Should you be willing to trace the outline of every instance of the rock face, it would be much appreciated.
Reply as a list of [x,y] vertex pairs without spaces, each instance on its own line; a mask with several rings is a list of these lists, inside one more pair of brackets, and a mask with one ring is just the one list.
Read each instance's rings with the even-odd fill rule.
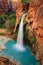
[[0,57],[0,65],[20,65],[15,62],[10,61],[9,59],[4,57]]
[[16,14],[16,22],[14,30],[15,33],[16,29],[16,28],[19,23],[19,21],[21,17],[24,12],[28,12],[27,11],[29,7],[29,3],[24,4],[20,2],[22,1],[20,0],[15,0],[17,1],[13,0],[12,1],[12,8],[14,12],[15,10]]
[[2,14],[6,13],[7,15],[8,11],[8,4],[7,0],[0,0],[0,14]]
[[21,0],[12,0],[13,3],[17,2],[21,2]]
[[29,10],[28,11],[26,20],[28,21],[28,17],[31,17],[29,18],[31,22],[30,27],[30,28],[33,32],[36,38],[37,42],[38,50],[37,48],[38,52],[39,55],[38,56],[40,57],[41,63],[43,65],[43,0],[33,0],[30,4]]

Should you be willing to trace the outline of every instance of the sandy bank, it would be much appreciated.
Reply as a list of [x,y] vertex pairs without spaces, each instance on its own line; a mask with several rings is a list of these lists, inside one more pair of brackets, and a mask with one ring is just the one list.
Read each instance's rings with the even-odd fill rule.
[[0,51],[3,51],[1,50],[6,49],[5,45],[4,45],[7,41],[11,40],[11,39],[5,36],[0,36]]

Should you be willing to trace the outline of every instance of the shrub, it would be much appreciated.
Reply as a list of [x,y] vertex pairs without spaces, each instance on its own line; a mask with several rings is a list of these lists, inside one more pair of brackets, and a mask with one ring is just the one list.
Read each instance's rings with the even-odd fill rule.
[[23,4],[24,3],[28,3],[32,0],[21,0]]
[[5,24],[7,29],[12,33],[13,33],[13,31],[15,24],[15,19],[8,19]]

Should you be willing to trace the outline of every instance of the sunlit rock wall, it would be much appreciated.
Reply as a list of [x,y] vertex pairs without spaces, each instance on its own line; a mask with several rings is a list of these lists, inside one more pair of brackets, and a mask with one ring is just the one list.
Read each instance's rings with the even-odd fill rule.
[[19,2],[20,4],[21,0],[12,0],[12,9],[13,11],[17,9],[16,8],[18,5]]
[[38,49],[37,49],[40,56],[39,55],[42,65],[43,65],[43,0],[32,0],[32,3],[31,1],[30,5],[27,15],[27,19],[26,19],[28,22],[28,16],[30,21],[31,21],[30,28],[33,32],[36,38],[37,42]]
[[[42,37],[43,38],[43,0],[34,0],[30,3],[30,6],[27,14],[27,20],[29,16],[29,19],[30,19],[31,23],[30,26],[34,32],[35,33],[36,37],[38,36],[38,37],[40,37],[40,40],[38,40],[38,38],[36,38],[38,40],[39,43]],[[41,41],[41,43],[43,43],[43,41]],[[27,21],[28,21],[28,20]]]
[[12,2],[21,2],[21,0],[12,0]]
[[[39,44],[41,44],[39,43],[43,44],[43,0],[33,0],[33,1],[30,5],[30,12],[29,16],[30,14],[30,19],[32,22],[32,29],[33,29],[35,34],[37,38],[36,37],[37,40]],[[40,41],[39,39],[40,37]],[[37,36],[38,36],[39,37],[37,37]]]

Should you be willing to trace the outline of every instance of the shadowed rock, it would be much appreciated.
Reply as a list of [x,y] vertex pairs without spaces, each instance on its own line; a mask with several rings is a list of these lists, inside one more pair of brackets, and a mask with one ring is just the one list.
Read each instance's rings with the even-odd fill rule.
[[[30,3],[30,6],[28,12],[27,12],[27,16],[26,19],[28,23],[28,20],[30,20],[30,22],[33,22],[29,25],[31,30],[32,30],[36,38],[37,41],[37,47],[39,48],[37,50],[36,53],[37,53],[38,50],[37,58],[39,58],[39,60],[40,60],[41,64],[43,65],[43,0],[34,0]],[[40,58],[39,57],[40,57]]]
[[18,63],[11,61],[7,58],[3,57],[0,57],[0,65],[20,65]]

